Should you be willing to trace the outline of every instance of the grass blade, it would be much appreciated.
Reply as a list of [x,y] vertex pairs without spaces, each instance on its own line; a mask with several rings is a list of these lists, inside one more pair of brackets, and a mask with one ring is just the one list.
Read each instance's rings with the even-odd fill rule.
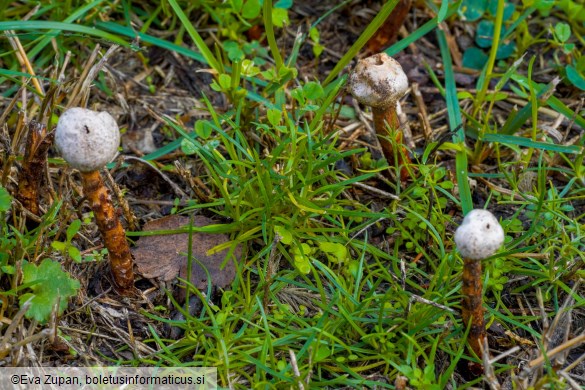
[[[40,42],[32,49],[28,53],[29,57],[33,58],[45,48],[51,41],[54,38],[58,35],[60,31],[56,30],[54,31],[50,31],[44,34]],[[97,7],[104,0],[96,0],[78,9],[64,20],[65,23],[71,23],[85,15],[89,11]]]
[[46,21],[8,21],[6,22],[0,22],[0,31],[13,30],[47,30],[70,31],[100,38],[129,48],[130,44],[118,36],[108,33],[98,29],[71,23]]
[[186,30],[205,59],[208,64],[216,71],[220,74],[222,71],[222,67],[197,31],[195,29],[190,21],[176,1],[177,0],[168,0],[171,6],[182,23]]
[[572,154],[578,154],[582,152],[584,148],[576,145],[567,146],[550,143],[535,141],[527,138],[510,135],[488,133],[483,136],[483,141],[490,142],[497,142],[503,144],[510,144],[532,148],[540,149],[553,152]]
[[[577,114],[571,109],[564,104],[564,103],[554,96],[550,96],[545,100],[545,104],[549,106],[552,109],[570,119],[574,118],[576,123],[581,127],[585,127],[585,118],[582,116]],[[558,80],[553,86],[553,82],[546,85],[541,84],[530,80],[526,77],[521,75],[515,74],[511,78],[521,86],[526,89],[533,88],[537,91],[537,97],[539,98],[545,95],[550,89],[558,84]],[[509,135],[515,131],[509,130],[507,132]],[[527,109],[529,114],[531,109]]]
[[145,42],[182,55],[200,62],[208,64],[206,59],[201,54],[197,52],[173,43],[135,30],[125,26],[123,26],[113,22],[99,22],[95,25],[105,30],[134,39],[139,38],[141,42]]
[[463,129],[453,70],[451,57],[447,43],[445,33],[439,29],[437,33],[445,74],[445,83],[446,99],[450,129],[454,132],[453,138],[453,142],[462,146],[456,153],[456,177],[460,195],[463,214],[466,214],[473,209],[473,204],[468,179],[468,169],[467,156],[465,144],[465,134]]
[[[413,32],[409,33],[408,37],[405,38],[394,44],[384,51],[388,55],[392,56],[396,54],[404,49],[433,30],[438,26],[439,22],[439,17],[437,16],[427,22]],[[448,7],[449,8],[446,17],[452,16],[459,8],[461,1],[458,1]]]

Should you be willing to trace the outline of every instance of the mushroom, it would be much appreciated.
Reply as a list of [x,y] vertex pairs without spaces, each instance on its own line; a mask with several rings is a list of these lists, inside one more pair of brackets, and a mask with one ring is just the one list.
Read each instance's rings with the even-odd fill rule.
[[486,334],[482,301],[482,275],[481,260],[491,256],[500,248],[504,240],[504,232],[497,219],[491,212],[481,209],[474,209],[465,216],[462,223],[456,230],[454,240],[464,262],[462,280],[462,316],[464,324],[470,327],[468,338],[470,348],[478,357],[482,357],[483,344]]
[[82,108],[72,108],[65,111],[58,120],[55,136],[56,146],[63,158],[72,167],[81,172],[83,190],[93,212],[105,246],[108,250],[111,270],[113,276],[115,289],[121,294],[128,295],[134,283],[133,262],[129,246],[126,240],[125,232],[119,220],[110,195],[98,171],[114,158],[117,152],[120,141],[120,133],[117,124],[112,116],[106,112],[97,112]]
[[[391,141],[387,139],[392,131],[396,131],[395,140],[397,144],[402,144],[402,132],[398,131],[400,124],[396,108],[399,100],[406,92],[408,88],[408,79],[400,64],[394,59],[382,52],[358,61],[357,65],[349,77],[348,87],[350,92],[358,102],[372,108],[374,127],[377,134],[384,136],[379,139],[385,157],[390,165],[394,158],[394,153]],[[398,153],[398,162],[402,167],[400,175],[403,181],[409,176],[404,164],[410,162],[407,153],[403,150]]]

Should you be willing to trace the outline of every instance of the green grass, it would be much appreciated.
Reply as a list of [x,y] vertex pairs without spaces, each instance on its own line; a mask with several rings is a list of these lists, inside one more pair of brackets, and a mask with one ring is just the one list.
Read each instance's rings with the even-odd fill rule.
[[[497,59],[498,42],[513,37],[529,46],[540,44],[528,34],[527,14],[544,26],[547,17],[534,8],[521,7],[511,20],[503,19],[505,1],[498,1],[492,49],[475,88],[459,91],[447,33],[437,27],[441,21],[449,27],[461,22],[457,6],[425,5],[436,17],[424,21],[414,33],[385,50],[395,55],[428,34],[427,40],[436,40],[442,66],[427,66],[431,77],[446,105],[446,113],[440,123],[449,129],[443,142],[428,140],[409,168],[414,176],[406,183],[388,181],[379,174],[386,169],[386,161],[373,161],[367,145],[339,148],[344,139],[335,120],[355,121],[356,114],[345,98],[343,73],[398,2],[389,0],[328,73],[308,80],[298,62],[309,35],[301,33],[290,49],[279,45],[284,2],[265,1],[260,10],[248,9],[247,18],[231,3],[205,1],[194,4],[173,0],[157,5],[96,1],[86,5],[72,0],[65,11],[44,4],[30,20],[18,20],[31,9],[9,5],[4,10],[13,17],[0,23],[0,30],[20,39],[38,78],[52,92],[29,99],[23,108],[17,97],[28,76],[8,42],[2,42],[0,78],[4,100],[15,99],[21,109],[50,125],[70,100],[65,91],[84,80],[58,81],[52,63],[62,64],[67,50],[73,51],[71,69],[83,69],[90,52],[83,45],[119,43],[146,68],[150,68],[144,49],[151,46],[210,66],[214,79],[210,92],[199,99],[207,115],[194,126],[159,111],[165,146],[142,157],[178,180],[173,163],[156,161],[171,152],[183,152],[180,162],[192,164],[209,192],[209,200],[189,199],[176,212],[212,214],[219,223],[199,230],[231,235],[224,248],[244,247],[232,287],[210,298],[183,280],[179,283],[204,302],[201,312],[190,316],[176,300],[162,313],[145,305],[136,313],[150,321],[145,343],[156,351],[150,356],[103,357],[103,363],[132,365],[217,366],[220,386],[236,388],[359,387],[393,388],[397,376],[405,376],[414,389],[481,386],[482,377],[463,382],[459,374],[469,361],[480,361],[465,348],[466,331],[459,316],[462,262],[453,242],[453,233],[462,216],[473,208],[487,208],[499,214],[506,234],[505,246],[484,264],[486,321],[533,343],[534,351],[546,341],[542,333],[542,315],[551,321],[568,296],[573,298],[572,311],[584,311],[583,288],[577,285],[585,277],[585,175],[583,130],[567,130],[575,142],[559,142],[539,125],[549,120],[537,110],[545,107],[584,127],[583,111],[565,78],[564,97],[556,94],[551,81],[538,79],[539,61],[529,53],[517,52],[508,59]],[[21,208],[5,199],[16,196],[11,168],[24,161],[18,142],[24,132],[22,113],[6,111],[5,149],[1,149],[0,226],[0,295],[13,309],[4,316],[16,315],[19,297],[27,290],[18,277],[23,261],[36,262],[46,257],[64,262],[66,270],[81,277],[87,266],[104,260],[104,253],[91,253],[80,263],[51,249],[51,242],[64,242],[67,228],[74,219],[82,219],[80,234],[72,241],[83,250],[90,246],[84,237],[93,235],[91,219],[75,210],[80,198],[73,190],[57,192],[38,228],[26,229]],[[252,63],[253,55],[231,59],[224,42],[249,43],[245,32],[251,25],[266,27],[265,63]],[[94,91],[101,103],[116,104],[108,95],[107,74],[102,72]],[[557,46],[550,44],[541,60],[555,63],[554,74],[563,77]],[[517,364],[500,360],[492,366],[501,381],[513,374]],[[566,380],[547,365],[537,380],[556,386]],[[164,338],[161,322],[182,328],[185,333],[178,341]],[[191,24],[204,12],[207,24],[216,28],[212,46],[203,26]],[[497,105],[511,95],[527,103],[520,109]],[[571,40],[582,47],[583,26],[574,21]],[[395,199],[382,198],[363,185],[395,194]],[[507,338],[508,345],[491,342],[493,355],[515,343]],[[212,94],[225,96],[226,106],[214,107]],[[182,310],[185,320],[169,319],[170,309]],[[562,8],[552,8],[553,18],[570,18]],[[51,167],[63,166],[59,159],[49,159]],[[328,15],[314,25],[323,30]],[[41,99],[50,109],[39,113]],[[351,174],[339,168],[345,164],[352,167]],[[133,239],[148,233],[128,232]],[[415,107],[410,95],[403,105]],[[545,311],[539,315],[538,296]]]

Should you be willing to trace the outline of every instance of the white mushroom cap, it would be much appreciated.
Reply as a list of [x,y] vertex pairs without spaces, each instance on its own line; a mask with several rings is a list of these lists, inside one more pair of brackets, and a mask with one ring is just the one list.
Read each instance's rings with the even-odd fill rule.
[[351,94],[361,103],[371,107],[382,108],[389,107],[404,95],[408,88],[408,79],[401,66],[397,61],[389,56],[385,53],[379,53],[358,61],[356,66],[349,78],[349,83],[348,87]]
[[504,240],[504,231],[496,218],[491,212],[481,209],[474,209],[465,216],[462,223],[456,230],[454,240],[463,258],[477,260],[486,258],[494,254],[500,247]]
[[118,126],[113,117],[108,112],[98,112],[82,108],[72,108],[65,111],[58,120],[55,137],[55,144],[63,158],[73,167],[82,172],[88,172],[100,169],[115,157],[120,143],[120,134]]

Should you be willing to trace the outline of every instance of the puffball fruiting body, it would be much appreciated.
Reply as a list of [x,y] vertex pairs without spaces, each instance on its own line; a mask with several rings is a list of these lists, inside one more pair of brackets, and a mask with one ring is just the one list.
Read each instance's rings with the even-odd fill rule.
[[120,134],[118,126],[113,117],[108,112],[99,112],[77,107],[66,110],[59,119],[56,127],[55,142],[57,148],[64,159],[73,167],[82,172],[88,172],[100,169],[115,157],[120,143]]
[[362,104],[378,108],[392,107],[406,92],[408,88],[408,79],[401,66],[397,61],[389,56],[385,53],[379,53],[358,61],[358,62],[349,79],[349,89],[353,96]]
[[491,212],[481,209],[474,209],[465,216],[462,223],[455,232],[455,242],[463,258],[474,260],[484,259],[494,254],[500,247],[504,240],[504,232],[497,219]]

